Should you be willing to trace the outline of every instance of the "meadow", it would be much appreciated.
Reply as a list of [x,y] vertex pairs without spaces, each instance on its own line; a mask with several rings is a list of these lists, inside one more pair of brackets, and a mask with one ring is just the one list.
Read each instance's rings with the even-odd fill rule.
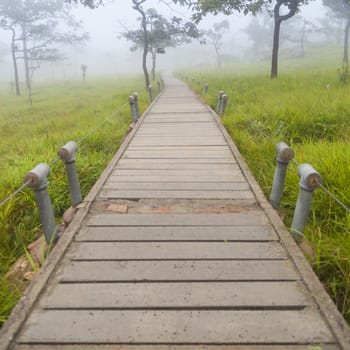
[[[290,227],[299,188],[299,179],[297,173],[297,164],[309,163],[323,176],[324,186],[350,208],[350,82],[342,73],[336,57],[341,57],[340,51],[323,49],[322,54],[314,52],[303,58],[281,61],[279,78],[273,81],[269,77],[269,62],[257,64],[241,64],[229,65],[220,70],[202,69],[182,71],[181,75],[186,77],[191,87],[201,95],[204,82],[209,84],[208,94],[201,97],[215,109],[219,90],[224,90],[230,100],[222,121],[247,162],[250,169],[268,198],[270,193],[276,161],[275,145],[283,140],[295,150],[295,163],[289,165],[284,194],[279,211],[287,226]],[[350,324],[350,215],[321,189],[317,189],[314,194],[312,208],[301,246],[318,276],[346,319]]]
[[[141,76],[115,79],[92,79],[85,82],[73,82],[65,81],[48,84],[35,84],[35,93],[33,97],[33,106],[29,105],[28,96],[17,97],[4,87],[0,91],[0,202],[21,185],[25,174],[39,163],[44,162],[52,164],[49,180],[49,190],[57,222],[60,224],[62,215],[71,204],[62,161],[56,161],[58,149],[69,141],[81,141],[76,161],[83,197],[87,194],[118,148],[131,122],[131,114],[127,99],[132,92],[138,91],[141,112],[147,107],[148,101]],[[4,323],[13,307],[20,297],[28,282],[22,279],[6,279],[6,274],[19,257],[24,254],[24,248],[41,234],[38,214],[32,189],[26,188],[0,209],[0,325]],[[102,126],[91,133],[98,125]]]

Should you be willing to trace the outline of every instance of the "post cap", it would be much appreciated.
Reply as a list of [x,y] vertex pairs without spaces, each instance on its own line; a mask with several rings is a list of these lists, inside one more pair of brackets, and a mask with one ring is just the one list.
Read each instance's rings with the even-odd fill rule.
[[128,97],[128,101],[130,104],[134,104],[135,103],[135,99],[133,95],[132,95]]
[[313,191],[317,188],[322,184],[322,176],[309,164],[304,163],[306,164],[301,164],[298,169],[298,174],[300,178],[300,183],[299,183],[301,188],[308,191]]
[[133,96],[135,101],[139,100],[138,99],[138,95],[139,96],[138,92],[135,92],[131,95]]
[[67,163],[75,161],[75,156],[76,152],[78,149],[78,145],[77,143],[73,141],[69,141],[69,142],[64,145],[64,146],[60,148],[57,154],[59,158]]
[[44,187],[47,186],[47,178],[50,174],[50,168],[48,164],[44,163],[40,163],[34,168],[25,175],[24,179],[24,183],[30,181],[30,182],[29,186],[35,189],[39,189]]
[[294,150],[285,143],[283,142],[281,142],[276,145],[277,159],[277,161],[283,163],[288,163],[293,159],[295,155]]
[[222,100],[225,104],[227,102],[228,98],[229,97],[225,94],[223,94],[222,96]]

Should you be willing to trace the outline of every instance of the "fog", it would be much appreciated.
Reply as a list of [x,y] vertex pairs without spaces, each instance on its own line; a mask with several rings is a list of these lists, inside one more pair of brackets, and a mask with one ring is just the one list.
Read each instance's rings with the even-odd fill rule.
[[[45,80],[56,80],[81,79],[81,64],[87,65],[87,76],[117,76],[122,74],[141,73],[141,51],[130,52],[131,43],[120,37],[120,33],[126,28],[137,29],[139,25],[137,19],[140,15],[131,7],[131,0],[106,0],[105,5],[93,10],[79,6],[74,7],[72,12],[76,18],[82,21],[84,30],[90,34],[90,40],[83,46],[73,47],[63,46],[59,47],[65,57],[62,61],[51,63],[42,63],[40,68],[35,72],[34,81]],[[233,60],[256,60],[269,59],[269,43],[272,44],[272,37],[267,39],[263,54],[258,52],[246,29],[251,23],[262,20],[250,15],[246,16],[236,13],[229,16],[219,15],[207,15],[199,25],[200,30],[207,30],[213,27],[213,23],[219,23],[226,19],[230,24],[230,29],[223,34],[221,54],[224,61]],[[195,40],[189,44],[185,44],[176,48],[167,48],[165,55],[158,55],[158,69],[173,69],[191,66],[216,65],[215,51],[208,41],[206,45],[202,45]],[[8,31],[0,30],[0,81],[8,83],[13,80],[13,76],[10,52],[10,35]],[[186,8],[165,5],[158,1],[148,0],[145,4],[145,8],[155,8],[166,17],[176,16],[190,20],[191,14]],[[326,12],[321,0],[317,0],[301,8],[301,12],[297,17],[304,18],[318,26],[318,19],[324,17]],[[314,33],[308,34],[308,45],[322,45],[326,38],[317,29]],[[291,42],[283,41],[283,28],[287,25],[284,21],[282,28],[281,48],[295,48],[298,44]],[[23,76],[22,60],[19,61],[21,81]],[[270,29],[273,24],[273,18],[268,18]],[[295,21],[295,26],[300,28],[300,23]]]

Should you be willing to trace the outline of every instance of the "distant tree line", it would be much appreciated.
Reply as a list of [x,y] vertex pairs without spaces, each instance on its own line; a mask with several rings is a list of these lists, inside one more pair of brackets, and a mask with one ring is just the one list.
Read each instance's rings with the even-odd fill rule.
[[64,58],[57,47],[58,44],[67,44],[74,45],[83,42],[88,39],[88,34],[81,31],[82,28],[81,23],[76,20],[63,0],[1,0],[0,5],[0,28],[11,32],[11,54],[13,66],[15,90],[17,95],[21,95],[18,61],[22,60],[24,64],[25,83],[31,98],[31,88],[33,75],[36,69],[40,67],[41,63],[46,61],[53,62]]

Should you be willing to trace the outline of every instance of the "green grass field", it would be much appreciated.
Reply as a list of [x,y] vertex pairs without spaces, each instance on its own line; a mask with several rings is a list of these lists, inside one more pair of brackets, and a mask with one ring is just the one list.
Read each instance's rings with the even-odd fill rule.
[[[224,124],[246,160],[251,170],[268,198],[270,193],[276,161],[275,144],[283,141],[294,147],[297,163],[309,163],[322,174],[325,186],[350,208],[350,83],[340,82],[335,50],[330,50],[329,55],[323,51],[322,62],[317,64],[315,52],[303,59],[281,61],[280,76],[277,80],[270,81],[268,63],[257,66],[247,65],[226,67],[220,71],[207,69],[185,71],[180,74],[190,77],[189,83],[198,93],[202,92],[202,84],[209,83],[209,92],[204,98],[209,105],[216,107],[218,90],[224,90],[229,98],[229,103],[223,119]],[[350,215],[322,190],[318,189],[315,193],[309,221],[304,236],[310,262],[345,318],[350,322]],[[290,164],[286,181],[284,196],[281,205],[280,213],[289,228],[299,188],[296,164]]]
[[[149,103],[143,85],[142,76],[115,80],[105,79],[83,82],[62,82],[49,85],[35,85],[34,105],[30,108],[27,96],[17,97],[4,90],[0,91],[0,202],[22,184],[24,175],[40,162],[48,163],[56,158],[57,150],[67,142],[80,140],[108,117],[108,122],[81,142],[76,161],[83,195],[87,194],[116,151],[131,122],[131,112],[126,100],[132,92],[138,91],[140,96],[140,109],[144,110]],[[26,286],[23,280],[10,281],[4,276],[16,260],[23,254],[25,246],[36,238],[40,231],[38,214],[32,191],[28,187],[0,209],[0,324],[4,322]],[[52,166],[49,181],[49,190],[58,223],[63,213],[70,205],[69,193],[66,182],[63,163],[59,161]]]

